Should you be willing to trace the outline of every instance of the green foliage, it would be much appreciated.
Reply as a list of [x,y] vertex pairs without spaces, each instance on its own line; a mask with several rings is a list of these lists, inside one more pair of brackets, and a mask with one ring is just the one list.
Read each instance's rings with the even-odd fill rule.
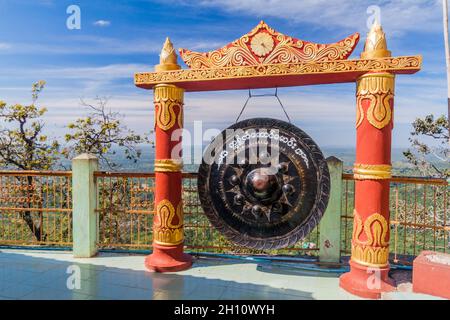
[[149,142],[148,138],[137,134],[133,131],[128,129],[122,124],[119,113],[106,109],[108,99],[96,97],[96,105],[89,104],[81,100],[82,104],[90,109],[91,113],[86,117],[78,119],[67,126],[69,132],[64,136],[68,146],[62,150],[62,154],[69,159],[82,153],[88,153],[96,155],[99,159],[102,165],[105,165],[111,169],[117,168],[119,165],[113,162],[109,156],[116,154],[118,150],[122,150],[126,158],[131,161],[137,162],[141,155],[141,151],[136,145]]
[[[449,120],[443,115],[435,119],[433,115],[427,115],[424,119],[418,118],[412,123],[413,130],[409,139],[411,143],[411,148],[405,151],[404,154],[409,163],[413,164],[423,175],[450,178],[450,169],[448,163],[450,160],[449,135]],[[437,166],[430,158],[444,163],[444,166]],[[435,147],[426,142],[425,139],[434,140]]]
[[[17,104],[9,105],[0,100],[0,117],[3,121],[0,122],[0,165],[1,167],[25,170],[47,170],[51,168],[58,159],[59,151],[59,143],[55,140],[50,142],[47,136],[42,133],[44,126],[41,118],[47,111],[47,109],[36,105],[39,94],[43,89],[45,85],[45,81],[38,81],[32,85],[32,103],[28,105]],[[3,127],[1,122],[4,123]]]

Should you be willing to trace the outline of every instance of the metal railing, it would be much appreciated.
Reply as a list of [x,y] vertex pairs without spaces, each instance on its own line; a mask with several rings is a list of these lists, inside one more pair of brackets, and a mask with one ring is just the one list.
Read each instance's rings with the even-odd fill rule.
[[[43,245],[70,246],[72,242],[72,213],[71,172],[0,171],[0,245]],[[408,261],[422,250],[432,250],[449,253],[450,223],[448,200],[449,186],[446,180],[408,177],[394,177],[391,181],[390,205],[391,211],[391,234],[390,249],[393,260]],[[151,249],[154,193],[154,173],[122,173],[94,172],[98,190],[99,244],[100,248]],[[315,229],[307,238],[290,248],[262,252],[234,246],[212,227],[202,211],[197,192],[197,175],[192,173],[183,173],[183,194],[185,218],[185,244],[189,250],[240,254],[255,253],[296,255],[301,254],[317,255],[319,248],[319,228]],[[343,184],[341,228],[341,255],[350,255],[353,223],[354,193],[354,185],[353,174],[343,174]]]
[[94,172],[94,177],[96,178],[99,198],[97,210],[99,217],[99,246],[103,248],[120,248],[147,249],[151,247],[152,237],[152,226],[154,210],[154,173],[147,174]]
[[[449,183],[444,179],[439,179],[412,177],[393,177],[391,181],[390,204],[391,219],[390,223],[391,237],[390,244],[391,260],[410,264],[412,257],[416,256],[423,250],[430,250],[442,252],[449,252],[450,220],[450,214],[448,210]],[[341,240],[341,255],[347,255],[351,253],[351,242],[353,223],[354,193],[354,180],[352,174],[343,174],[344,185],[342,211]]]
[[[154,184],[154,174],[95,172],[99,194],[99,204],[98,209],[100,225],[99,240],[99,247],[106,248],[150,249],[152,240],[152,225],[154,210],[153,198]],[[183,173],[183,194],[185,245],[189,250],[242,254],[247,253],[296,254],[300,252],[312,254],[318,251],[317,245],[319,237],[318,227],[307,238],[292,247],[274,251],[257,251],[234,246],[210,225],[208,220],[203,213],[197,192],[197,175],[192,173]]]
[[71,186],[71,171],[60,172],[52,171],[0,171],[0,244],[7,245],[49,245],[70,246],[72,242],[72,209]]

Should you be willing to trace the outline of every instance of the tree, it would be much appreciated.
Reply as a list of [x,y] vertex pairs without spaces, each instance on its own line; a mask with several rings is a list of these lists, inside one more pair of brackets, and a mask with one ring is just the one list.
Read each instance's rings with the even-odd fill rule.
[[125,158],[136,163],[141,155],[141,151],[138,147],[139,144],[146,143],[150,143],[149,138],[137,134],[122,124],[120,119],[121,115],[106,108],[108,102],[108,98],[102,98],[96,97],[96,105],[88,103],[81,99],[81,104],[91,110],[90,115],[78,119],[74,122],[69,124],[68,128],[70,132],[65,135],[65,140],[68,145],[62,152],[66,157],[70,159],[79,154],[84,153],[90,153],[96,155],[99,159],[101,164],[113,169],[121,166],[113,160],[111,156],[115,155],[120,150],[124,151]]
[[409,139],[412,147],[403,153],[409,163],[413,164],[423,175],[446,178],[450,178],[450,169],[448,164],[450,160],[449,135],[449,120],[443,115],[435,119],[433,115],[427,115],[424,119],[418,118],[412,123],[413,130]]
[[59,151],[59,144],[56,140],[49,142],[47,136],[43,134],[44,125],[41,119],[43,115],[47,112],[47,108],[40,108],[36,106],[39,94],[43,89],[45,85],[45,81],[40,81],[32,85],[32,103],[28,105],[17,104],[9,105],[0,100],[0,119],[3,119],[6,126],[0,126],[0,166],[7,168],[13,168],[23,170],[47,170],[51,168],[58,159]]
[[[43,115],[47,112],[47,108],[39,108],[36,104],[39,96],[45,85],[45,81],[39,81],[32,86],[32,103],[28,105],[17,104],[9,105],[0,100],[0,119],[2,119],[0,126],[0,166],[4,168],[24,170],[48,170],[55,164],[58,159],[59,153],[59,144],[56,140],[52,141],[48,141],[48,137],[43,134],[44,125],[41,119]],[[27,199],[32,199],[36,192],[37,187],[34,182],[32,176],[25,176],[25,183],[20,181],[21,177],[16,177],[19,186],[25,184],[26,187],[19,190],[13,189],[8,192],[15,197],[23,196]],[[25,222],[38,241],[45,240],[46,236],[41,229],[42,223],[35,222],[30,210],[26,210],[21,213],[22,218]],[[27,209],[31,209],[32,205],[32,201],[24,201],[21,205]],[[38,220],[42,222],[42,212],[38,212]]]
[[[81,100],[81,104],[89,109],[90,113],[86,117],[80,118],[68,125],[69,133],[65,134],[65,139],[68,145],[64,148],[63,153],[66,157],[70,159],[79,154],[84,153],[90,153],[95,155],[99,158],[101,166],[113,169],[120,167],[120,164],[116,163],[113,156],[122,151],[127,159],[136,163],[141,155],[141,151],[137,145],[150,142],[148,138],[137,134],[133,131],[129,129],[121,123],[121,115],[107,108],[108,99],[96,97],[94,105]],[[99,184],[99,192],[102,202],[100,206],[104,212],[108,212],[111,214],[100,214],[100,231],[109,241],[116,242],[120,242],[131,235],[126,232],[120,232],[121,229],[128,230],[132,224],[128,218],[122,220],[123,208],[132,195],[132,190],[127,178],[120,179],[111,179],[107,185]]]

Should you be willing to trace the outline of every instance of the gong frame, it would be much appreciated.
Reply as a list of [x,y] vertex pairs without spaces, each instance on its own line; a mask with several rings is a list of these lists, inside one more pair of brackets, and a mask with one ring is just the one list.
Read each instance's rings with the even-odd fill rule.
[[[154,90],[156,147],[155,168],[155,215],[153,232],[168,241],[153,241],[153,252],[146,260],[147,268],[159,271],[175,271],[188,268],[192,261],[183,251],[183,238],[182,213],[179,209],[181,201],[181,167],[178,159],[170,159],[171,151],[177,145],[170,138],[171,133],[182,126],[184,92],[266,88],[339,83],[356,83],[356,157],[354,167],[355,191],[354,232],[352,238],[352,253],[349,272],[340,277],[340,286],[346,290],[362,297],[379,298],[382,292],[395,290],[388,276],[389,268],[389,180],[391,176],[391,148],[395,74],[416,74],[421,68],[422,56],[404,56],[392,57],[386,43],[386,36],[380,25],[376,21],[368,34],[360,59],[348,59],[359,39],[359,35],[355,34],[339,42],[326,45],[312,43],[284,35],[274,30],[261,21],[251,32],[217,50],[205,53],[198,53],[183,49],[179,51],[187,65],[198,66],[184,70],[177,64],[177,55],[168,37],[163,47],[160,58],[160,64],[156,66],[154,72],[140,72],[135,74],[134,82],[137,87]],[[262,32],[272,37],[272,53],[262,58],[260,50],[253,50],[252,37]],[[377,268],[381,286],[372,289],[367,286],[373,268]],[[161,223],[168,211],[171,217],[177,216],[176,223],[170,222]],[[272,59],[276,48],[277,52],[282,59]]]

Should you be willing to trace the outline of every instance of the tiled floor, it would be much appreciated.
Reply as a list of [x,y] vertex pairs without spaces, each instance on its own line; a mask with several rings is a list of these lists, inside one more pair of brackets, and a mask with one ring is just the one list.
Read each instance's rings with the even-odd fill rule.
[[[89,259],[73,259],[71,252],[8,250],[0,250],[0,299],[272,299],[358,299],[338,287],[338,274],[329,274],[307,271],[289,270],[285,267],[275,267],[242,261],[205,258],[197,259],[191,269],[182,272],[161,274],[147,272],[144,267],[144,255],[111,254],[103,253],[97,257]],[[391,299],[433,298],[430,296],[416,295],[406,291],[385,297]]]

